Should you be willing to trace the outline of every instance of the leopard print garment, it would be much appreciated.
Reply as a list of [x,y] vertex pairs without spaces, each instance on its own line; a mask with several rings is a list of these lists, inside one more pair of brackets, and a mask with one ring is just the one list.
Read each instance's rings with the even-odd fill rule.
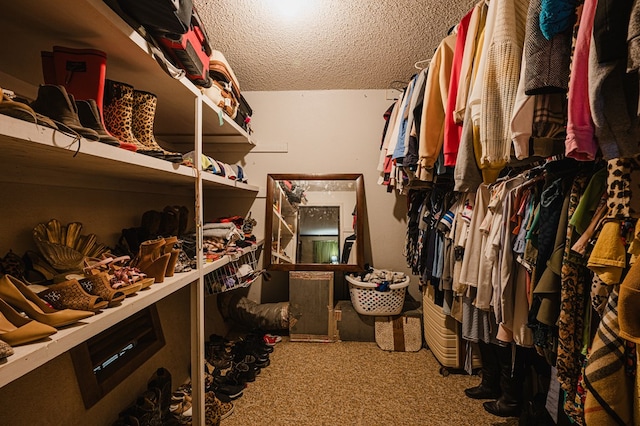
[[[585,292],[588,288],[587,279],[590,273],[586,266],[586,257],[581,257],[576,252],[571,252],[571,248],[579,236],[570,224],[567,229],[561,274],[561,286],[560,305],[561,309],[558,321],[558,338],[556,363],[558,379],[562,388],[566,393],[564,409],[568,416],[581,425],[582,407],[577,406],[573,402],[576,394],[581,365],[581,356],[585,301]],[[569,218],[573,215],[588,184],[589,176],[580,173],[574,180],[570,193]]]
[[607,184],[608,182],[608,217],[622,219],[631,217],[636,218],[640,217],[640,154],[639,156],[628,158],[616,158],[608,161],[607,167],[608,173]]

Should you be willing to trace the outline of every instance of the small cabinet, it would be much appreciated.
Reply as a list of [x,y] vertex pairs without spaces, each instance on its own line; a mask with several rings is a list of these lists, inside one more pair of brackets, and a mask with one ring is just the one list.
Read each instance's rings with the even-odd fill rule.
[[290,319],[289,333],[291,341],[326,342],[335,342],[334,299],[334,273],[326,271],[290,271],[289,276],[289,293],[290,315],[293,320]]

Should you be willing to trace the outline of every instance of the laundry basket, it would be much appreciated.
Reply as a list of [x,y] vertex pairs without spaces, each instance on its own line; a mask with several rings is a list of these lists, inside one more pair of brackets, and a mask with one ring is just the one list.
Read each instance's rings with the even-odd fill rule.
[[352,303],[355,310],[362,315],[381,316],[397,315],[401,313],[404,303],[406,291],[410,281],[408,275],[402,282],[394,284],[389,284],[389,291],[381,291],[377,290],[378,284],[374,283],[359,281],[351,276],[347,275],[346,278],[349,284],[349,290]]

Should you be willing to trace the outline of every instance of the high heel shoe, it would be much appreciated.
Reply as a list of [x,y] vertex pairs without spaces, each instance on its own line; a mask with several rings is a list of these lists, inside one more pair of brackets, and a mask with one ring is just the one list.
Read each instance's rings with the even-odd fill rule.
[[138,268],[127,264],[130,259],[131,258],[127,255],[115,258],[109,263],[109,272],[117,281],[121,281],[125,283],[125,285],[131,285],[140,284],[140,290],[143,290],[151,286],[155,281],[155,279],[151,277],[147,277],[147,275]]
[[25,312],[29,317],[47,325],[58,328],[74,323],[94,315],[94,312],[68,309],[58,310],[52,308],[41,299],[21,281],[9,275],[3,275],[0,279],[0,297],[9,304]]
[[71,279],[60,283],[48,286],[46,289],[37,293],[39,297],[47,302],[55,309],[69,309],[91,311],[96,312],[108,306],[108,301],[99,296],[88,294],[76,279]]
[[176,265],[180,251],[174,248],[178,240],[177,236],[171,236],[165,238],[165,244],[163,247],[163,253],[165,254],[170,253],[170,258],[165,271],[165,277],[172,277],[175,271]]
[[[107,272],[97,272],[93,273],[87,273],[83,276],[78,276],[77,278],[83,289],[90,294],[102,297],[107,303],[108,308],[119,305],[124,300],[126,296],[123,291],[112,288],[110,282],[110,278]],[[68,276],[68,278],[72,278],[75,276]]]
[[164,282],[166,271],[171,257],[171,253],[163,253],[163,248],[165,245],[165,239],[161,236],[160,238],[145,241],[140,245],[139,252],[133,264],[148,276],[154,278],[156,283],[160,283]]
[[142,284],[129,281],[125,281],[113,275],[110,266],[115,260],[111,257],[107,257],[102,259],[90,258],[84,258],[85,267],[84,270],[85,276],[88,276],[98,274],[105,274],[108,279],[108,285],[110,289],[121,291],[126,296],[132,295],[142,288]]
[[12,346],[17,346],[39,340],[47,337],[57,332],[55,328],[24,317],[17,312],[10,306],[4,300],[0,299],[0,339]]

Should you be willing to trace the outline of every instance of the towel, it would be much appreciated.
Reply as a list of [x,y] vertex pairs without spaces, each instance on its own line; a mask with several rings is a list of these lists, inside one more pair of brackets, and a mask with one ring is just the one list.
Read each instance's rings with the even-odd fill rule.
[[633,389],[633,378],[627,375],[625,368],[626,354],[626,342],[619,336],[618,311],[618,290],[617,285],[612,292],[592,345],[592,348],[585,371],[585,381],[588,391],[585,402],[585,420],[587,425],[605,426],[610,425],[633,425],[632,407]]

